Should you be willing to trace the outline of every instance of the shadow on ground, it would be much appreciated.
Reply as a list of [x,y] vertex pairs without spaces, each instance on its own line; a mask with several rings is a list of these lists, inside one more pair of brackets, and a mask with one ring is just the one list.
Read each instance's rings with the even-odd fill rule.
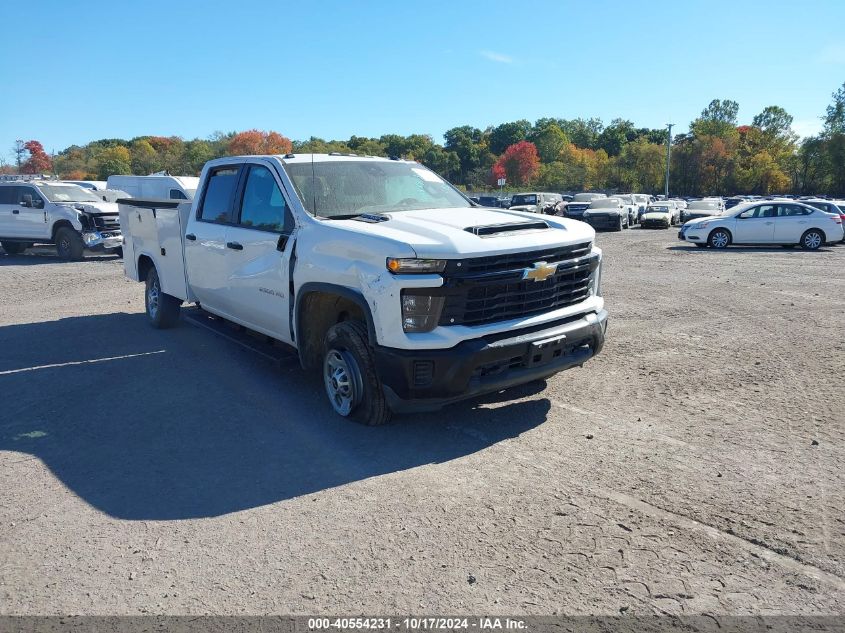
[[[383,428],[366,428],[339,418],[330,409],[318,380],[304,374],[293,361],[281,369],[209,332],[183,323],[175,330],[161,331],[150,329],[143,314],[114,314],[0,327],[0,403],[0,449],[35,455],[74,493],[99,510],[117,518],[135,520],[166,520],[216,516],[296,497],[356,481],[467,455],[529,430],[545,421],[550,405],[547,399],[537,399],[482,409],[478,401],[456,405],[437,414],[406,416]],[[499,400],[532,393],[531,388],[524,388]]]

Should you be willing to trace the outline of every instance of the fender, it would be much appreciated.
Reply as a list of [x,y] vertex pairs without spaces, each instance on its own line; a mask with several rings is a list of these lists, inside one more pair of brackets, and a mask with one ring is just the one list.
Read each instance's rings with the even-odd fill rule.
[[294,300],[295,330],[294,342],[300,341],[301,307],[301,299],[313,292],[318,292],[335,294],[351,301],[361,308],[366,318],[366,324],[370,341],[373,345],[377,344],[374,323],[371,308],[362,293],[356,289],[329,283],[319,282],[306,282],[297,292]]

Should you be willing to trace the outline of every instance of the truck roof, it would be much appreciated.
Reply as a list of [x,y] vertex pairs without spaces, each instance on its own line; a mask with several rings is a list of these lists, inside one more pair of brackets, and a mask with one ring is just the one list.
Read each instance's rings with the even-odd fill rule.
[[277,157],[286,163],[315,162],[336,162],[362,160],[367,160],[385,162],[400,162],[415,163],[417,162],[403,159],[358,154],[346,153],[312,154],[306,153],[300,154],[294,153],[290,153],[285,155],[277,155]]

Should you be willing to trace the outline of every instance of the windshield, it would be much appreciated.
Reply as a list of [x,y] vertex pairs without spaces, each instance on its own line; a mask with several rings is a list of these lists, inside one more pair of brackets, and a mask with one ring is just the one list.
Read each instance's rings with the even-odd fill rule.
[[614,198],[605,198],[603,199],[597,199],[591,202],[589,208],[592,209],[598,209],[615,208],[619,207],[620,203],[618,199]]
[[518,194],[513,196],[511,203],[511,206],[526,205],[532,205],[537,203],[537,196],[534,194]]
[[654,205],[648,207],[648,212],[663,213],[669,213],[670,207],[666,205]]
[[365,213],[390,212],[438,208],[470,208],[470,202],[435,173],[416,163],[366,160],[341,160],[330,161],[286,163],[284,167],[292,181],[303,204],[309,213],[326,218],[349,218]]
[[695,210],[716,210],[720,208],[720,206],[717,202],[700,200],[701,201],[693,201],[688,204],[688,209]]
[[604,194],[592,193],[579,193],[574,195],[573,201],[580,202],[589,202],[594,199],[604,197]]
[[102,200],[89,191],[77,185],[61,184],[39,184],[38,188],[50,202],[102,202]]

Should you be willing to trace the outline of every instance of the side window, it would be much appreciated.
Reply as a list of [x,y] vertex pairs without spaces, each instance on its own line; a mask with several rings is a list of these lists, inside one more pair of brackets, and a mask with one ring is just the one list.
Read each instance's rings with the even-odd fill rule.
[[198,215],[198,219],[211,222],[227,224],[231,222],[233,196],[238,183],[239,167],[222,167],[214,170],[210,175],[203,196],[202,206]]
[[238,222],[240,226],[261,230],[282,233],[289,232],[293,228],[292,217],[287,207],[286,202],[270,170],[260,165],[251,165],[249,169],[248,175],[245,183]]
[[801,207],[797,205],[779,205],[779,217],[788,217],[803,216],[808,214],[808,210]]
[[15,193],[16,186],[0,186],[0,204],[13,204],[16,198]]
[[30,195],[32,198],[33,208],[43,208],[43,199],[40,193],[36,188],[29,186],[22,186],[20,187],[16,187],[17,192],[15,203],[19,204],[22,202],[25,195]]
[[175,199],[188,200],[187,196],[179,189],[170,189],[169,194],[169,199]]

